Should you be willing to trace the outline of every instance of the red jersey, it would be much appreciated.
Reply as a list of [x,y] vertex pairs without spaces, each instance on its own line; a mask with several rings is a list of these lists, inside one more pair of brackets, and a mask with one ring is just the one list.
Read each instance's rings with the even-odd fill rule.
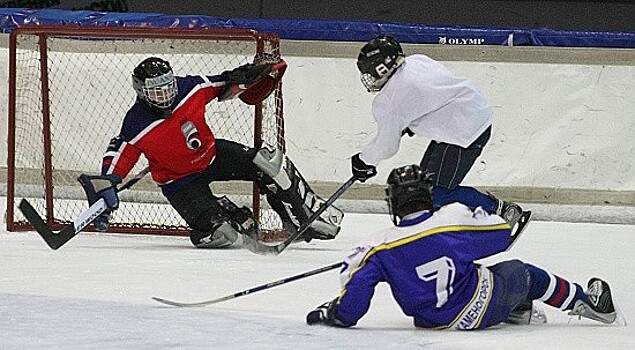
[[140,101],[136,102],[127,113],[119,135],[111,140],[102,162],[102,174],[116,174],[124,178],[131,170],[142,153],[148,160],[153,180],[161,186],[203,171],[208,167],[216,155],[215,136],[205,120],[205,106],[219,95],[226,85],[221,76],[187,76],[177,78],[178,92],[172,113],[166,118]]

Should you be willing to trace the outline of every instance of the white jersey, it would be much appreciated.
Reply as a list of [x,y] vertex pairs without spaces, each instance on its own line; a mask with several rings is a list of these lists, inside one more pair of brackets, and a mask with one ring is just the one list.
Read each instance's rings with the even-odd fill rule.
[[414,133],[436,141],[467,147],[477,139],[492,123],[492,110],[488,102],[473,82],[465,78],[456,76],[441,64],[424,55],[407,56],[404,63],[377,94],[372,102],[372,113],[378,125],[377,135],[362,149],[360,158],[368,164],[377,165],[380,161],[391,157],[398,152],[403,129],[408,128]]

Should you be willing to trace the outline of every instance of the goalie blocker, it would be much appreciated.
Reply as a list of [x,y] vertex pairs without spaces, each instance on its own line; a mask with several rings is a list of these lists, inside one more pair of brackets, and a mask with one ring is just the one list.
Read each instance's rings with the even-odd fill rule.
[[[291,160],[278,149],[273,150],[267,147],[262,147],[256,154],[253,161],[263,173],[259,182],[269,204],[278,214],[282,221],[284,229],[292,233],[297,232],[302,225],[306,223],[311,215],[318,210],[324,202],[312,189],[297,169]],[[333,239],[339,233],[340,227],[344,214],[340,209],[334,206],[330,206],[314,221],[310,225],[300,238],[308,242],[314,239],[326,240]]]

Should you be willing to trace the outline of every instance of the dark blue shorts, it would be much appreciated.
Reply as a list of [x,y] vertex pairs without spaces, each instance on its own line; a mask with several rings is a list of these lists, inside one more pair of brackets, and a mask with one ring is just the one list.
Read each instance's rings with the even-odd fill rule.
[[489,306],[483,322],[480,328],[494,326],[507,320],[512,310],[521,304],[527,301],[530,288],[531,281],[529,272],[524,263],[518,260],[509,260],[487,267],[494,274],[494,298]]

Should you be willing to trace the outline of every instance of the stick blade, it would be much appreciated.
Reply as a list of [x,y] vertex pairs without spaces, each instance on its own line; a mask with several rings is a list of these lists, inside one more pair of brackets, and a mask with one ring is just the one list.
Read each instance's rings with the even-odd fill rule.
[[54,233],[47,225],[31,204],[26,199],[22,199],[18,207],[25,217],[52,250],[56,250],[70,240],[75,234],[74,226],[69,227],[63,230],[58,233]]
[[218,299],[207,301],[190,303],[180,302],[175,301],[157,297],[152,297],[152,299],[160,303],[171,306],[178,307],[203,307],[216,303],[220,301],[225,300],[225,298]]
[[178,307],[182,307],[185,306],[184,303],[182,303],[165,299],[157,297],[152,297],[152,299],[158,302],[166,305]]
[[274,256],[279,255],[284,248],[280,250],[280,245],[268,245],[261,242],[252,238],[247,236],[242,236],[243,241],[242,246],[248,250],[256,254],[268,256]]

